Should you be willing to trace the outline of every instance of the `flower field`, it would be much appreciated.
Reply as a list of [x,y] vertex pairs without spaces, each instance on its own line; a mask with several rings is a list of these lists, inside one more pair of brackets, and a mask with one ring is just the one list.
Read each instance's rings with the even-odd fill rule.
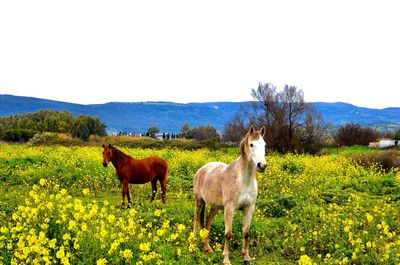
[[[120,148],[137,159],[154,155],[165,158],[170,166],[167,188],[167,205],[162,204],[160,188],[155,201],[150,204],[151,184],[130,185],[133,208],[124,210],[116,208],[121,202],[121,189],[112,164],[107,168],[102,167],[102,147],[77,147],[13,145],[0,144],[0,264],[221,264],[224,226],[222,210],[217,216],[210,232],[211,243],[215,254],[206,254],[202,252],[201,240],[193,238],[192,229],[193,208],[192,179],[198,168],[210,161],[230,162],[239,155],[236,149],[212,151],[208,150],[184,151],[171,149],[151,150]],[[400,171],[386,173],[377,167],[367,168],[360,166],[348,155],[267,155],[268,168],[264,174],[258,174],[259,192],[250,235],[250,254],[253,264],[400,264]],[[235,212],[231,245],[231,263],[242,264],[241,250],[242,244],[242,212]],[[201,231],[200,236],[206,236],[208,231]]]

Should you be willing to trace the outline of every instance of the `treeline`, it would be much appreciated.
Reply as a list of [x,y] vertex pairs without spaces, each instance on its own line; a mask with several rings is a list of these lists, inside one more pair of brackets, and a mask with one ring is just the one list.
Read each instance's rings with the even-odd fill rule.
[[7,141],[12,141],[16,142],[21,141],[26,141],[33,137],[37,133],[47,132],[62,133],[67,133],[74,137],[79,138],[82,140],[87,141],[90,135],[106,136],[106,125],[99,119],[91,116],[81,115],[75,117],[70,113],[66,111],[45,110],[41,110],[34,113],[26,113],[13,115],[6,117],[0,118],[0,139]]

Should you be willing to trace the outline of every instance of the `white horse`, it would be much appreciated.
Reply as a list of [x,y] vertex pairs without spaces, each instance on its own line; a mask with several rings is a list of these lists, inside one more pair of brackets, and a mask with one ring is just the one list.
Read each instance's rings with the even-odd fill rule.
[[[255,209],[255,205],[258,189],[255,171],[262,172],[266,169],[267,165],[265,158],[265,142],[263,138],[265,134],[265,126],[257,132],[252,125],[240,145],[241,155],[229,165],[221,162],[212,162],[205,165],[198,170],[194,178],[193,188],[195,200],[194,223],[194,233],[195,237],[199,224],[201,229],[206,228],[209,232],[212,221],[219,209],[224,209],[224,213],[225,231],[224,235],[225,241],[223,253],[224,259],[223,264],[230,264],[229,255],[229,243],[232,236],[232,223],[234,210],[243,210],[243,246],[242,251],[244,259],[244,264],[250,264],[250,259],[248,251],[248,239],[251,220]],[[213,251],[209,244],[209,236],[204,240],[205,248],[205,252],[210,253]],[[211,207],[204,224],[205,204],[211,205]]]

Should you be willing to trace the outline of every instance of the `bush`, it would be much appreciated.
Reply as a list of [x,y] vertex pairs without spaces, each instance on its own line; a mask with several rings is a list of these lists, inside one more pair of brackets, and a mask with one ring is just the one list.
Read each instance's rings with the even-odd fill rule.
[[57,145],[68,146],[79,145],[83,145],[83,141],[77,138],[72,137],[67,134],[59,133],[44,132],[42,133],[36,133],[33,138],[30,139],[28,143],[32,145]]
[[358,164],[359,164],[365,167],[370,167],[378,165],[380,167],[386,172],[388,172],[395,168],[398,168],[400,165],[400,157],[399,153],[394,150],[391,150],[387,151],[379,152],[368,154],[366,154],[358,156],[357,160]]
[[375,141],[379,137],[380,133],[370,128],[365,128],[358,124],[349,123],[339,129],[335,136],[334,136],[336,144],[343,146],[363,145],[367,145],[371,142]]
[[34,136],[36,132],[34,130],[26,129],[7,129],[9,130],[4,130],[2,133],[2,140],[10,142],[26,142]]

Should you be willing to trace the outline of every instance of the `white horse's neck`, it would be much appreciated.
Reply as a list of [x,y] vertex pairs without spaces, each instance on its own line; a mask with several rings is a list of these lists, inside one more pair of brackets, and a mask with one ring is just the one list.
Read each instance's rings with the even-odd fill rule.
[[247,183],[254,179],[256,174],[255,175],[256,170],[255,167],[252,162],[247,159],[247,157],[240,156],[237,160],[238,165],[239,163],[240,173],[240,177],[242,178],[242,182]]

